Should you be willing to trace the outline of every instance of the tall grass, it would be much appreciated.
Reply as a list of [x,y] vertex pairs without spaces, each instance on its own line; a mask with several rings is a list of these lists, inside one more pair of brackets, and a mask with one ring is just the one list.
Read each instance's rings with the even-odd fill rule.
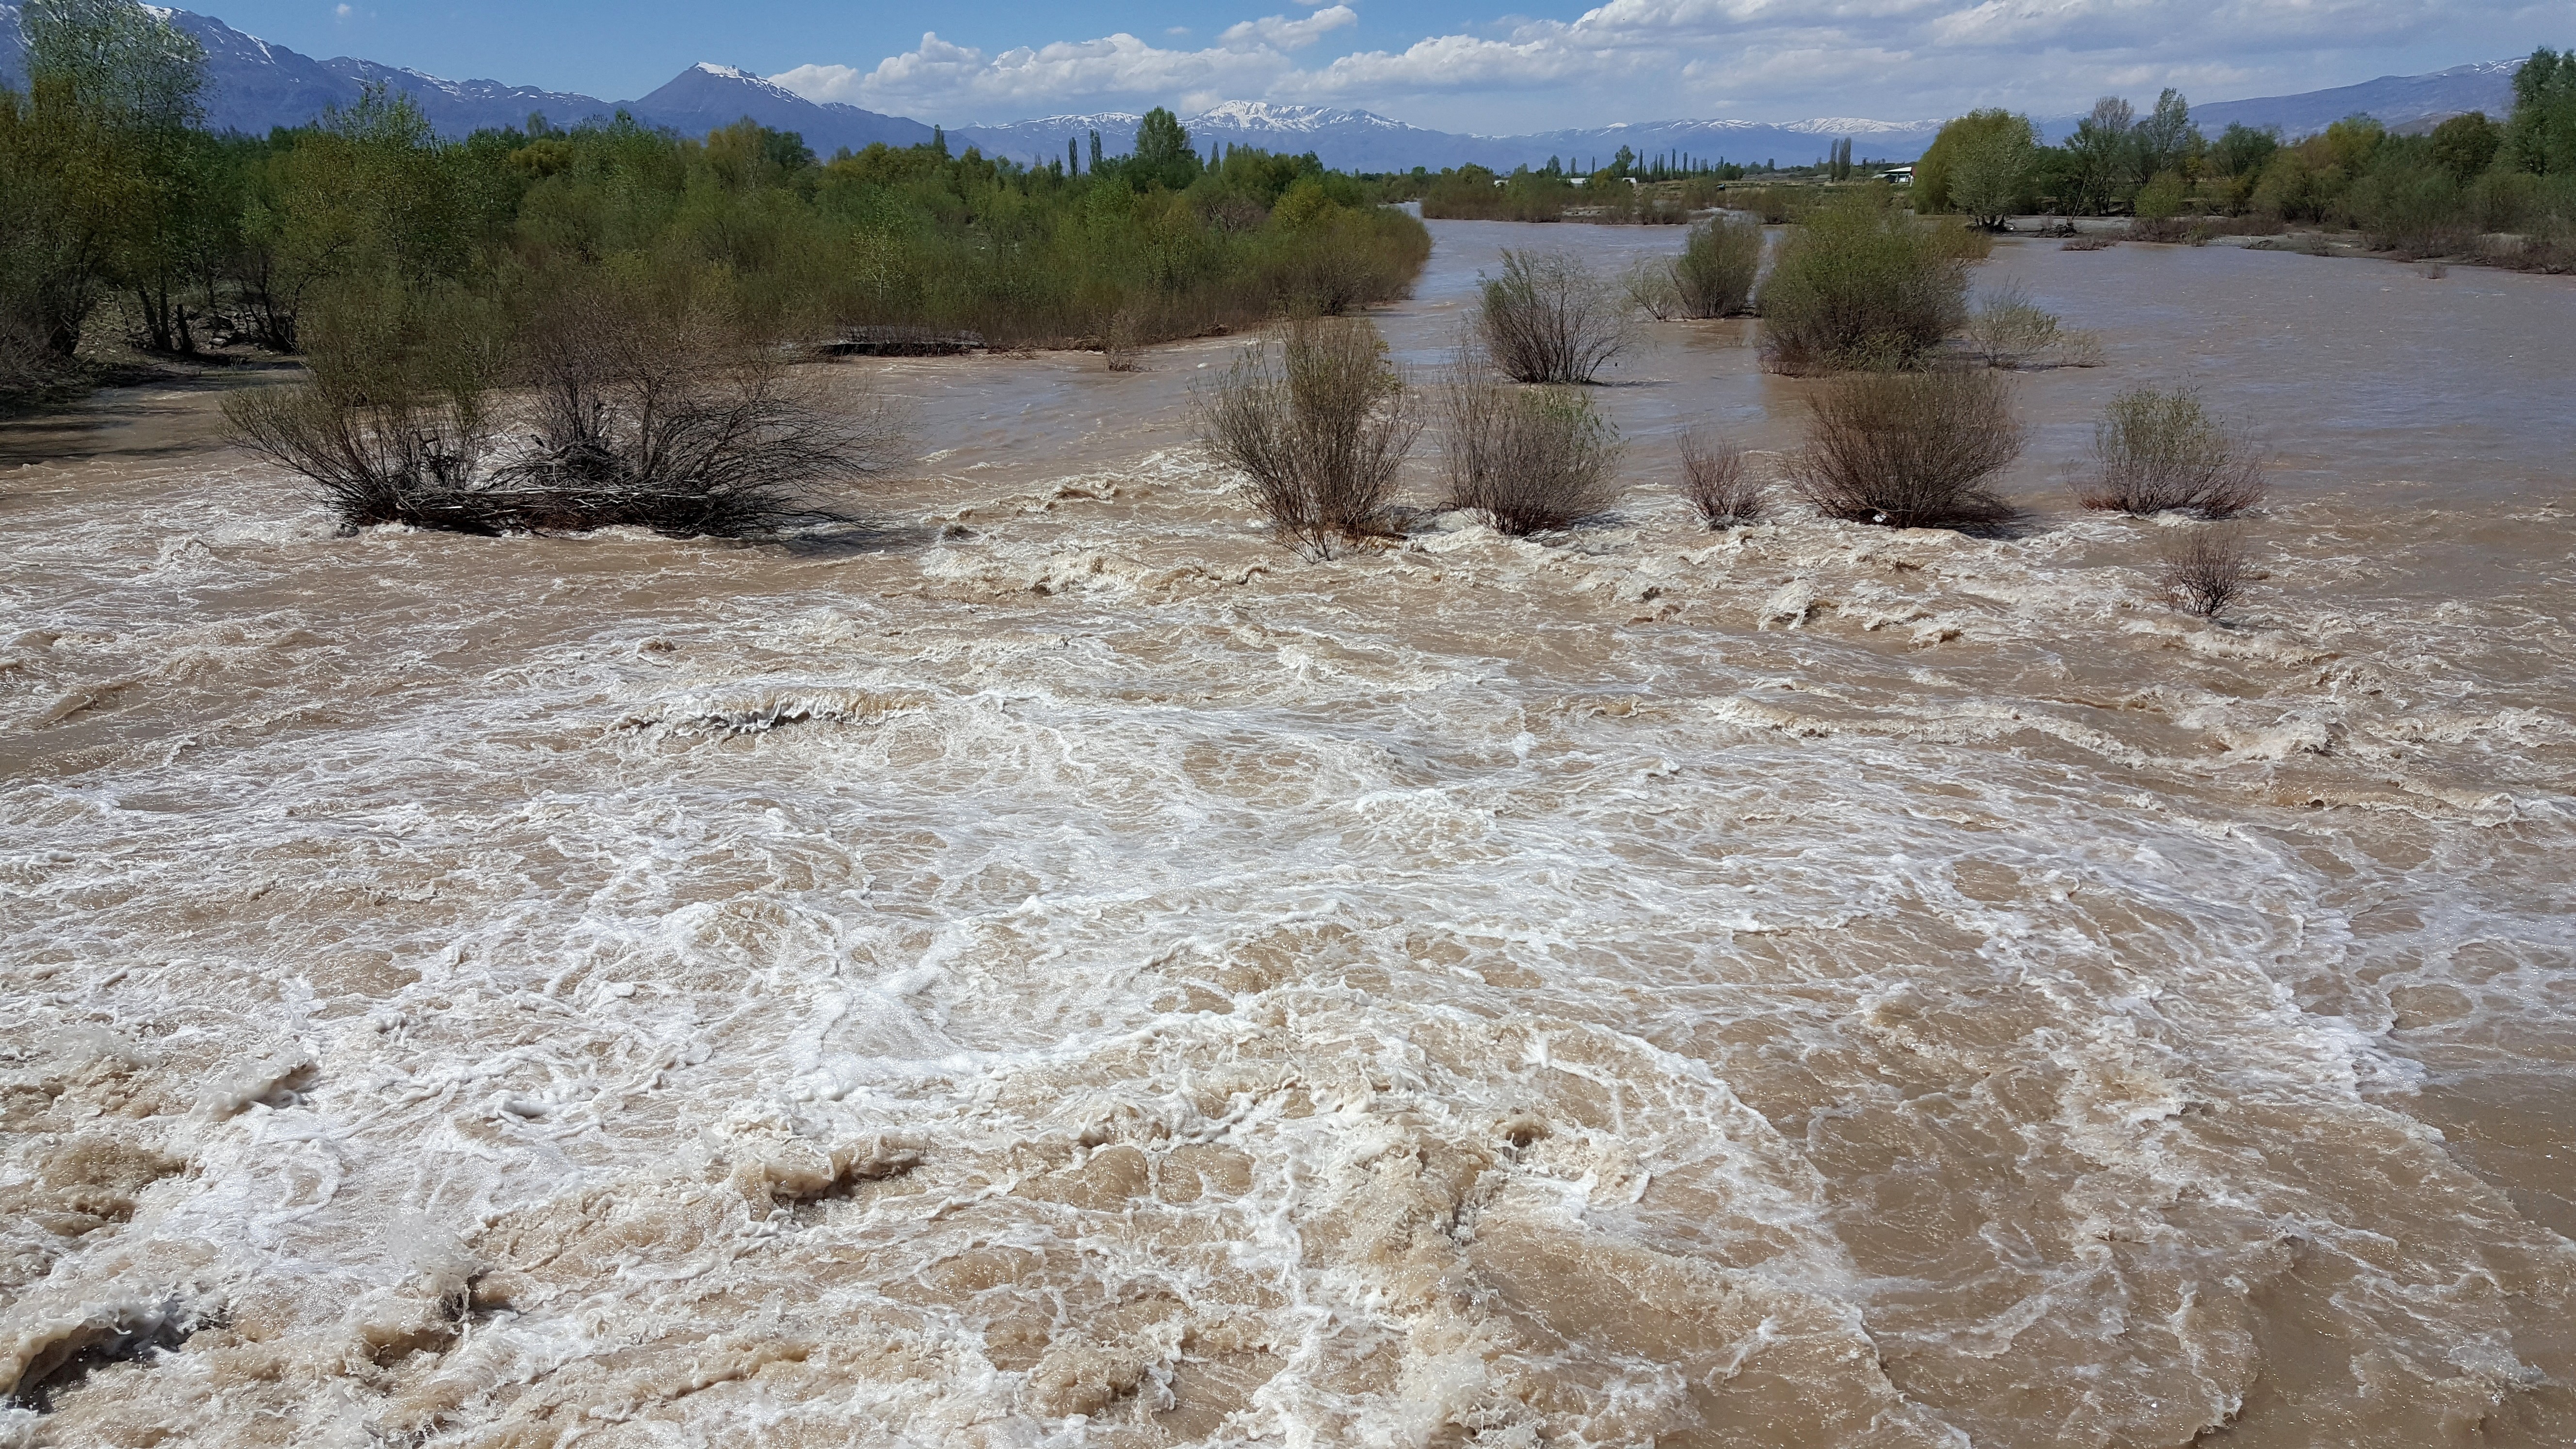
[[1908,214],[1859,201],[1842,201],[1818,207],[1783,243],[1761,293],[1765,363],[1775,371],[1797,374],[1857,369],[1919,367],[1965,320],[1966,260],[1956,242],[1939,229],[1917,225]]
[[1504,252],[1502,276],[1483,280],[1477,324],[1480,338],[1495,365],[1517,382],[1554,384],[1586,384],[1633,342],[1634,330],[1626,298],[1569,253]]
[[1197,405],[1203,436],[1214,453],[1249,476],[1257,504],[1289,547],[1314,561],[1328,558],[1337,545],[1382,532],[1401,464],[1424,426],[1414,392],[1386,362],[1385,347],[1372,324],[1357,318],[1294,318],[1281,325],[1275,338],[1248,350],[1222,377],[1199,393]]
[[1715,318],[1749,312],[1763,251],[1763,234],[1759,224],[1719,214],[1692,227],[1680,256],[1673,264],[1673,275],[1683,312],[1692,317]]
[[1806,447],[1791,461],[1791,478],[1808,501],[1829,517],[1901,528],[1993,529],[2013,521],[2019,510],[1991,490],[1991,479],[2019,455],[2024,435],[2011,413],[2011,390],[2001,374],[1989,371],[1869,372],[1837,380],[1815,398]]

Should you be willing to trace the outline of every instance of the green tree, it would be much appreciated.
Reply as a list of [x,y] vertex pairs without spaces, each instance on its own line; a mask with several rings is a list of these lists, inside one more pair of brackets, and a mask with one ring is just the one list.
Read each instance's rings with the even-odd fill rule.
[[2257,129],[2238,123],[2230,123],[2217,141],[2210,146],[2206,157],[2209,168],[2221,176],[2250,178],[2258,176],[2280,146],[2280,139],[2276,129]]
[[2177,90],[2165,87],[2150,115],[2136,125],[2133,132],[2136,155],[2136,174],[2143,178],[2153,178],[2169,171],[2180,173],[2205,149],[2206,143],[2190,120],[2187,102]]
[[2069,162],[2068,175],[2073,188],[2073,206],[2088,213],[2101,213],[2127,201],[2137,184],[2136,147],[2133,131],[2134,109],[2125,99],[2103,96],[2062,146]]
[[28,0],[19,13],[28,91],[0,95],[0,307],[8,334],[64,360],[73,356],[98,305],[119,284],[169,295],[168,283],[205,252],[197,191],[207,178],[206,151],[192,136],[202,78],[202,51],[160,13],[122,0]]
[[1926,214],[1946,213],[1956,208],[1952,182],[1961,156],[1987,139],[1999,135],[2020,138],[2025,144],[2035,144],[2033,128],[2026,118],[2002,109],[1975,110],[1946,122],[1916,165],[1911,191],[1915,209]]
[[2505,134],[2482,112],[2471,112],[2444,120],[2431,132],[2429,149],[2432,160],[2463,185],[2489,168],[2501,148]]
[[1140,122],[1135,137],[1134,156],[1139,161],[1159,169],[1192,154],[1188,132],[1168,108],[1156,107],[1148,111]]
[[1947,183],[1951,205],[1979,226],[1998,228],[2023,206],[2037,152],[2036,129],[2025,117],[2006,115],[2002,122],[1985,126],[1957,150]]
[[2516,103],[2507,128],[2505,148],[2514,167],[2533,174],[2546,175],[2576,171],[2576,50],[2562,53],[2541,47],[2517,70],[2514,80]]

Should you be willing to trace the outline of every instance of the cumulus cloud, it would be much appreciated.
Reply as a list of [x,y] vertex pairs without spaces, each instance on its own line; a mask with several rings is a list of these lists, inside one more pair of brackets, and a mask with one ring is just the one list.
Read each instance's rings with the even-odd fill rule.
[[1282,16],[1271,16],[1239,23],[1221,33],[1221,41],[1229,47],[1292,50],[1311,46],[1330,32],[1356,24],[1358,14],[1347,5],[1334,4],[1301,19],[1291,20]]
[[772,78],[808,97],[927,117],[997,121],[1078,109],[1200,108],[1223,99],[1354,105],[1449,129],[1514,130],[1689,116],[1782,120],[1830,114],[1914,119],[1999,103],[2048,114],[2081,108],[2103,90],[2151,93],[2163,84],[2184,84],[2199,99],[2340,85],[2390,70],[2421,70],[2526,51],[2534,41],[2523,0],[1631,0],[1608,0],[1569,19],[1523,19],[1425,36],[1399,48],[1331,49],[1325,42],[1355,31],[1360,17],[1348,3],[1292,0],[1306,11],[1234,23],[1208,47],[1158,46],[1124,33],[988,52],[925,35],[919,47],[866,68],[810,64]]
[[1297,67],[1290,54],[1358,21],[1349,5],[1334,4],[1302,17],[1271,16],[1230,26],[1214,46],[1197,49],[1163,48],[1123,32],[1100,38],[1020,47],[995,54],[949,42],[930,31],[913,51],[884,58],[872,69],[808,64],[771,77],[774,82],[809,99],[859,105],[873,110],[1007,120],[1047,111],[1130,104],[1176,104],[1197,110],[1224,100],[1261,96]]

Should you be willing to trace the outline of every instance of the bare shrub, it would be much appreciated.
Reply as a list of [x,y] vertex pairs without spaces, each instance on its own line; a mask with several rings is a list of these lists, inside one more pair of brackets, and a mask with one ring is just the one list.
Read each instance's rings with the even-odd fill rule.
[[1559,384],[1586,383],[1633,342],[1633,326],[1623,300],[1571,254],[1505,251],[1502,277],[1485,279],[1478,323],[1482,342],[1494,363],[1517,382]]
[[503,531],[485,516],[482,469],[492,441],[477,399],[410,395],[381,398],[341,395],[317,383],[245,389],[223,401],[229,435],[236,445],[303,476],[346,528],[393,524],[485,534]]
[[1615,468],[1621,449],[1614,427],[1580,394],[1564,388],[1514,388],[1492,381],[1463,361],[1446,390],[1442,442],[1448,473],[1447,507],[1481,510],[1498,531],[1515,537],[1564,526],[1606,510],[1618,493]]
[[824,505],[831,484],[883,474],[899,460],[906,428],[890,407],[813,375],[792,375],[779,353],[729,328],[719,312],[593,278],[530,303],[518,338],[519,378],[533,386],[533,428],[511,449],[498,446],[485,401],[495,366],[460,362],[476,339],[430,321],[431,341],[406,361],[362,355],[387,332],[384,314],[357,322],[344,339],[329,319],[316,323],[313,383],[235,395],[226,404],[236,442],[307,478],[348,526],[395,523],[479,534],[574,531],[629,524],[671,534],[738,537],[844,518]]
[[228,433],[234,444],[302,476],[346,528],[393,524],[478,533],[498,532],[478,500],[494,439],[486,400],[502,364],[501,331],[484,309],[458,294],[349,285],[331,290],[301,328],[311,381],[235,392],[223,401]]
[[1622,287],[1631,304],[1658,322],[1669,320],[1684,311],[1683,297],[1676,276],[1676,262],[1667,258],[1645,258],[1634,262],[1622,277]]
[[1681,255],[1671,266],[1682,313],[1695,318],[1715,318],[1749,312],[1763,251],[1763,232],[1757,222],[1720,215],[1693,226]]
[[1196,400],[1203,437],[1221,458],[1250,476],[1257,504],[1292,548],[1312,560],[1328,559],[1336,543],[1383,532],[1400,465],[1424,426],[1413,391],[1385,361],[1385,348],[1373,325],[1362,318],[1295,318],[1282,325],[1275,340],[1247,349],[1223,377],[1200,391]]
[[675,535],[738,537],[843,518],[825,505],[833,485],[884,475],[900,460],[907,428],[892,406],[817,369],[791,373],[782,355],[737,325],[721,305],[617,280],[599,279],[565,288],[531,308],[521,336],[524,378],[535,387],[536,421],[525,447],[496,466],[486,500],[503,527],[549,531],[636,525]]
[[2192,528],[2162,550],[2159,575],[2165,592],[2185,611],[2206,618],[2215,618],[2241,594],[2251,575],[2249,552],[2242,532],[2233,525],[2206,525]]
[[2098,234],[2083,234],[2075,236],[2061,244],[2060,251],[2094,251],[2108,249],[2118,244],[2116,238]]
[[2083,368],[2105,366],[2106,356],[2099,332],[2083,329],[2066,329],[2059,332],[2054,349],[2057,361],[2062,365]]
[[2020,282],[2008,280],[1986,291],[1969,317],[1965,331],[1969,344],[1991,367],[2018,368],[2051,347],[2058,341],[2060,326],[2058,317],[2034,304]]
[[1716,529],[1759,520],[1767,510],[1767,488],[1751,475],[1744,452],[1705,440],[1694,430],[1684,430],[1679,441],[1683,493],[1706,527]]
[[1952,253],[1945,233],[1915,224],[1911,216],[1852,199],[1817,207],[1782,245],[1761,293],[1765,363],[1775,371],[1795,373],[1920,366],[1964,320],[1968,262]]
[[1814,400],[1807,447],[1791,461],[1791,477],[1802,494],[1828,517],[1904,528],[1992,529],[2011,522],[2019,511],[1989,488],[1988,481],[2019,455],[2023,435],[2011,412],[2009,383],[1990,371],[1863,374],[1839,380]]
[[2210,416],[2193,392],[2138,388],[2121,393],[2108,404],[2095,429],[2096,473],[2078,489],[2079,501],[2087,508],[2141,514],[2183,510],[2207,518],[2226,518],[2259,504],[2265,493],[2263,459],[2243,436]]
[[1138,329],[1135,315],[1129,309],[1120,308],[1110,314],[1102,329],[1102,349],[1107,370],[1115,372],[1131,372],[1139,370],[1141,363],[1138,347]]

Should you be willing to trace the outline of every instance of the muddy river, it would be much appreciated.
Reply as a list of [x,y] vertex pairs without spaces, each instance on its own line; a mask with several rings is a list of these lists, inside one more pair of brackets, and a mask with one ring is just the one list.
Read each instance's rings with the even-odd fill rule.
[[[1704,533],[1674,493],[1673,427],[1719,428],[1776,469],[1812,385],[1762,374],[1748,322],[1657,324],[1598,393],[1630,440],[1618,513],[1538,542],[1441,514],[1426,453],[1400,546],[1309,565],[1276,546],[1191,440],[1189,392],[1236,344],[1157,347],[1133,375],[1078,354],[846,364],[919,407],[921,463],[870,499],[871,531],[797,545],[335,532],[280,474],[215,447],[211,390],[138,391],[0,440],[0,1376],[24,1384],[0,1440],[31,1445],[1810,1446],[2546,1445],[2576,1436],[2576,556],[2576,280],[2230,250],[2005,242],[1981,269],[2101,337],[2104,365],[2022,375],[2024,532],[1995,540],[1781,518]],[[2192,383],[2275,454],[2255,589],[2216,625],[2158,598],[2159,522],[2084,515],[2066,501],[2102,402],[2138,382]],[[1579,246],[1607,267],[1679,245],[1675,230],[1445,223],[1416,299],[1378,318],[1400,360],[1436,366],[1501,246]]]

